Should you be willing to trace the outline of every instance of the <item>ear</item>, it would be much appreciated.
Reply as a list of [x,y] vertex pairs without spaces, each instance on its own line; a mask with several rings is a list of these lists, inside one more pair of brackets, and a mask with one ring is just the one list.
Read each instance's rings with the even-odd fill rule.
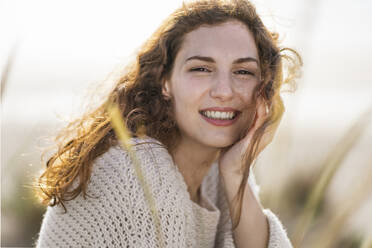
[[171,96],[170,83],[167,79],[163,84],[162,91],[162,93],[165,98],[170,98]]

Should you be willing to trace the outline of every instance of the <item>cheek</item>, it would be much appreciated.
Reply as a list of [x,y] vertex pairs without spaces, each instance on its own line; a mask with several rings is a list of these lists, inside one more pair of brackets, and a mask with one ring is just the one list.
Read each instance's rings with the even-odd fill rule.
[[254,89],[250,88],[249,89],[245,89],[245,90],[239,93],[239,96],[241,100],[245,106],[245,108],[249,109],[253,108],[254,110],[256,103],[255,93]]
[[246,89],[240,93],[240,98],[243,103],[244,103],[244,110],[242,113],[241,123],[243,131],[244,131],[248,128],[250,128],[253,123],[256,113],[256,104],[255,91],[255,87],[248,87],[250,88]]
[[242,114],[243,119],[244,117],[244,122],[246,123],[250,123],[254,119],[256,112],[256,108],[255,104],[250,104],[252,105],[247,106],[244,110]]
[[244,102],[251,103],[254,99],[254,97],[258,90],[259,86],[258,82],[254,81],[248,81],[240,82],[242,81],[237,81],[235,84],[235,90],[236,92]]
[[243,138],[247,133],[250,129],[254,123],[253,124],[255,117],[256,113],[256,109],[255,105],[252,105],[248,107],[242,112],[238,128],[238,133],[237,131],[238,137]]
[[186,117],[190,115],[191,112],[195,112],[197,108],[197,103],[196,94],[192,88],[193,87],[178,87],[173,93],[173,107],[175,111],[177,121],[179,121],[182,119],[187,121]]
[[175,86],[173,90],[173,96],[175,101],[177,105],[182,106],[197,107],[200,102],[200,100],[204,94],[205,94],[206,90],[205,84],[202,83],[196,80],[190,80],[184,79],[186,80],[179,80]]

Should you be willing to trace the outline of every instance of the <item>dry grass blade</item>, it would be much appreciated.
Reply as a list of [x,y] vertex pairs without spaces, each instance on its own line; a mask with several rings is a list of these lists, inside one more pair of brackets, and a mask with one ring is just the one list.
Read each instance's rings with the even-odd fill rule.
[[19,43],[16,43],[12,48],[5,65],[1,77],[1,85],[0,83],[1,91],[1,103],[4,96],[4,94],[8,81],[9,76],[14,60],[17,48],[17,44]]
[[325,161],[324,165],[321,167],[323,168],[318,181],[311,192],[305,204],[304,210],[295,228],[295,232],[292,239],[295,247],[300,247],[303,239],[314,217],[314,215],[320,202],[324,195],[324,193],[336,172],[351,149],[360,137],[366,126],[369,121],[372,112],[372,108],[365,112],[346,133],[335,147],[329,154]]
[[352,214],[356,211],[358,207],[360,207],[363,201],[369,194],[372,187],[372,175],[369,167],[365,175],[364,180],[360,180],[360,181],[353,193],[349,197],[345,197],[345,205],[340,205],[344,207],[340,211],[336,212],[331,220],[327,226],[324,226],[324,230],[321,231],[322,234],[320,239],[318,239],[317,245],[311,247],[331,247],[333,241],[338,237],[341,230],[345,223]]
[[110,116],[111,122],[116,134],[118,137],[124,149],[127,150],[130,157],[133,163],[136,175],[143,189],[148,206],[149,206],[150,212],[155,223],[156,233],[158,238],[157,240],[160,247],[165,247],[163,236],[161,228],[159,215],[157,209],[154,199],[152,195],[149,187],[145,179],[144,175],[142,171],[141,166],[139,159],[138,159],[130,141],[130,134],[126,127],[121,115],[120,111],[117,105],[113,105],[108,108],[108,112]]
[[360,248],[372,248],[372,235],[370,236],[369,236],[364,239],[362,244]]

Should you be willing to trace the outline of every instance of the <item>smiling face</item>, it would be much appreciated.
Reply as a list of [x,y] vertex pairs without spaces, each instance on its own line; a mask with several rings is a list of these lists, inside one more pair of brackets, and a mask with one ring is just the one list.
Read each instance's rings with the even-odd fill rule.
[[226,147],[236,142],[243,133],[251,126],[254,119],[256,110],[255,101],[255,93],[260,81],[260,71],[257,50],[253,36],[244,24],[238,21],[229,21],[218,25],[208,26],[202,26],[187,34],[175,59],[170,80],[165,82],[163,94],[173,97],[174,110],[176,122],[180,130],[182,140],[209,147],[218,148]]

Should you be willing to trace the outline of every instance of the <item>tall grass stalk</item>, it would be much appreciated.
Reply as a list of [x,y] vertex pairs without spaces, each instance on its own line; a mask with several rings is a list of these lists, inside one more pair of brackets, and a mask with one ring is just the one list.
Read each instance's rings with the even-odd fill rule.
[[140,162],[133,148],[130,140],[131,138],[129,131],[127,129],[123,119],[122,119],[120,111],[118,105],[112,105],[108,108],[108,112],[110,116],[111,122],[115,132],[119,139],[123,148],[127,151],[133,163],[136,175],[143,189],[146,201],[148,206],[149,206],[150,212],[155,223],[156,234],[158,238],[157,239],[159,247],[165,247],[160,221],[159,215],[154,199],[152,195],[148,184],[142,171]]
[[370,235],[366,237],[363,241],[363,243],[362,243],[360,248],[372,248],[372,236],[370,233]]
[[2,102],[5,92],[5,91],[8,81],[9,76],[15,59],[18,46],[18,42],[11,47],[10,53],[6,61],[5,65],[2,70],[1,76],[0,87],[0,101]]
[[371,169],[367,167],[367,170],[363,179],[359,181],[359,183],[353,193],[345,199],[344,203],[341,207],[340,211],[334,212],[334,216],[333,216],[328,224],[322,228],[323,230],[319,233],[322,233],[321,237],[320,237],[315,245],[311,247],[331,247],[332,243],[336,238],[340,236],[340,232],[351,215],[358,209],[369,194],[372,187],[372,176]]
[[319,179],[308,197],[303,211],[296,225],[294,234],[292,239],[295,247],[300,247],[305,235],[311,224],[320,202],[324,195],[326,189],[340,166],[354,145],[361,136],[368,123],[372,112],[372,107],[362,114],[354,124],[345,134],[340,141],[328,155],[322,167]]

